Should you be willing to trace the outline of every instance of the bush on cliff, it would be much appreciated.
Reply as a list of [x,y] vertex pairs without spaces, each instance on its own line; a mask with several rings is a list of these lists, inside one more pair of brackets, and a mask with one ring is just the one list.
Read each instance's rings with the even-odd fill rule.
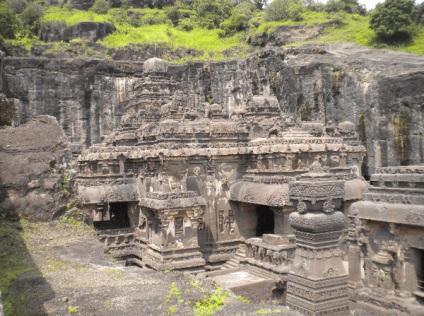
[[232,4],[227,0],[194,0],[193,7],[196,12],[197,19],[200,26],[207,29],[211,29],[218,28],[221,23],[231,16],[232,10]]
[[376,35],[384,42],[401,41],[411,38],[414,31],[414,22],[417,11],[414,4],[414,0],[387,0],[383,3],[377,5],[372,15],[370,23],[370,28],[375,31]]
[[7,39],[11,39],[15,38],[15,34],[20,28],[20,22],[11,8],[4,2],[0,2],[0,35]]
[[294,21],[299,21],[301,18],[301,14],[303,10],[301,3],[297,0],[275,0],[269,4],[266,9],[265,12],[264,20],[269,22],[270,21],[277,21],[288,20],[290,19]]
[[92,8],[93,11],[99,14],[106,14],[109,10],[111,8],[111,4],[109,0],[96,0]]
[[28,5],[22,13],[21,16],[22,22],[24,26],[29,32],[33,34],[37,34],[39,29],[40,29],[41,24],[41,20],[44,14],[44,9],[42,5],[38,3],[34,2],[33,2],[29,4]]

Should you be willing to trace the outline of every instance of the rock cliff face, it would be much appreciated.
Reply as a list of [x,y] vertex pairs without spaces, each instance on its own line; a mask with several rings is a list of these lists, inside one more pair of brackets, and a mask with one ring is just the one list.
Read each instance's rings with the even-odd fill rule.
[[[365,175],[370,175],[376,167],[404,164],[416,164],[424,162],[423,136],[424,78],[424,57],[403,53],[371,50],[349,44],[305,46],[296,48],[265,50],[255,56],[244,59],[216,62],[189,62],[183,65],[170,65],[168,69],[176,83],[177,89],[182,91],[187,100],[187,110],[200,114],[205,102],[221,104],[229,113],[240,104],[247,101],[251,95],[276,95],[282,110],[303,120],[319,120],[329,125],[349,120],[355,124],[367,149]],[[143,62],[133,62],[74,59],[2,58],[1,63],[1,88],[8,98],[16,98],[18,111],[16,121],[21,124],[40,114],[48,114],[57,118],[75,152],[99,141],[118,127],[124,107],[134,97],[133,90],[140,82]]]
[[40,220],[49,220],[56,214],[64,212],[71,196],[72,190],[72,174],[69,173],[71,160],[71,153],[66,143],[66,139],[56,119],[50,116],[40,116],[33,120],[15,128],[0,129],[0,214],[14,217],[18,214],[28,218]]

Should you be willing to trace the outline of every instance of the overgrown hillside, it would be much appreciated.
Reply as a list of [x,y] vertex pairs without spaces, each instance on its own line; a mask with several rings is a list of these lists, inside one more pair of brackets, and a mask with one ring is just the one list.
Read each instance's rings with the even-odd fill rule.
[[245,56],[263,47],[277,47],[317,42],[350,42],[370,47],[396,49],[418,54],[424,54],[424,25],[419,17],[423,10],[423,5],[415,7],[413,15],[413,25],[409,28],[410,34],[404,38],[393,40],[377,36],[375,31],[370,28],[371,12],[367,12],[354,0],[333,0],[324,5],[308,0],[276,0],[268,5],[262,0],[241,1],[217,0],[207,0],[149,1],[107,0],[53,0],[37,1],[15,0],[0,0],[0,20],[2,27],[0,31],[0,49],[13,56],[26,56],[30,55],[52,57],[90,57],[114,59],[136,59],[141,52],[160,57],[176,62],[183,62],[189,59],[210,59],[219,60],[227,58]]

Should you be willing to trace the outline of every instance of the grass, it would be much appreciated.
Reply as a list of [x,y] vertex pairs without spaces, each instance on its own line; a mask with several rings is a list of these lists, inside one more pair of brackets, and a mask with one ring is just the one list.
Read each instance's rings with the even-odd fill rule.
[[189,49],[190,48],[213,55],[237,46],[240,50],[247,49],[247,44],[241,43],[241,34],[236,35],[228,38],[220,38],[218,34],[219,30],[209,30],[196,28],[188,32],[182,31],[164,24],[158,25],[147,25],[136,28],[128,26],[119,26],[116,32],[106,37],[103,41],[98,42],[109,48],[123,47],[129,44],[161,44],[171,48],[176,49],[180,47]]
[[24,315],[28,314],[28,307],[26,303],[26,298],[24,294],[19,295],[13,291],[11,289],[19,277],[27,273],[37,272],[37,268],[32,260],[23,237],[27,225],[26,221],[22,221],[23,225],[19,222],[11,222],[6,220],[0,219],[0,289],[2,293],[5,315]]
[[51,20],[65,21],[68,26],[72,26],[81,22],[112,22],[113,18],[110,13],[103,15],[90,11],[83,11],[75,9],[68,10],[57,6],[52,6],[47,9],[46,13],[43,18],[44,21],[53,21]]
[[256,310],[256,314],[261,315],[276,314],[281,313],[281,311],[277,309],[273,310],[272,309],[268,309],[260,308],[257,312]]
[[356,14],[352,15],[346,14],[345,22],[338,26],[334,27],[330,27],[325,30],[326,35],[319,40],[325,42],[352,42],[359,45],[371,47],[376,41],[376,36],[373,30],[369,29],[369,24],[370,16],[361,16]]
[[[130,9],[135,13],[139,14],[143,23],[153,23],[164,22],[160,24],[147,24],[137,27],[130,26],[128,18],[121,14],[125,10],[114,8],[104,15],[89,11],[83,11],[75,9],[69,9],[52,6],[47,9],[43,19],[45,21],[60,20],[71,26],[81,22],[109,22],[114,24],[118,30],[97,43],[109,49],[124,47],[128,45],[133,45],[141,50],[143,44],[156,45],[170,50],[187,49],[193,49],[199,52],[198,56],[184,56],[179,60],[173,62],[180,63],[190,60],[223,60],[227,58],[224,52],[231,49],[231,56],[238,57],[245,57],[250,50],[245,38],[256,34],[265,33],[272,34],[276,27],[283,25],[291,26],[301,24],[307,27],[325,24],[334,21],[341,22],[337,25],[326,28],[324,36],[305,42],[291,43],[286,46],[294,46],[311,43],[321,43],[350,42],[360,45],[373,48],[384,48],[424,55],[424,26],[419,26],[412,40],[407,43],[401,43],[397,45],[387,45],[378,42],[375,33],[369,27],[370,16],[361,16],[356,14],[303,11],[300,22],[290,20],[267,22],[263,21],[264,12],[256,12],[250,22],[250,29],[227,38],[220,38],[218,29],[210,30],[195,27],[190,31],[184,31],[174,27],[164,14],[164,10],[154,9]],[[103,52],[97,52],[83,43],[75,54],[88,57],[98,57],[111,58],[109,51]],[[44,44],[36,37],[27,37],[19,36],[14,40],[6,40],[13,45],[22,45],[29,51],[33,44]],[[49,52],[65,50],[79,41],[74,39],[72,43],[53,43],[53,47],[48,49]],[[165,55],[163,59],[169,59]]]
[[222,287],[216,287],[211,294],[205,295],[200,301],[195,303],[194,310],[194,314],[197,316],[208,316],[212,315],[215,311],[220,310],[225,303],[228,296],[228,292]]
[[74,314],[72,313],[77,313],[78,311],[77,307],[73,306],[69,306],[68,309],[69,313]]
[[246,298],[241,295],[237,295],[237,299],[242,302],[245,303],[249,303],[250,301],[250,300]]

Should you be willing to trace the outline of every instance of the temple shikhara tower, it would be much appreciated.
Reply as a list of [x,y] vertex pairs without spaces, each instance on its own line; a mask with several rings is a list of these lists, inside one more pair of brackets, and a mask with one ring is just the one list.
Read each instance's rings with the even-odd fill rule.
[[[350,121],[328,127],[323,121],[305,122],[287,115],[274,95],[245,94],[233,102],[219,103],[186,92],[187,79],[176,76],[172,66],[156,57],[145,62],[141,78],[131,89],[121,121],[121,127],[98,144],[92,146],[80,154],[78,183],[80,202],[91,216],[100,238],[114,256],[139,265],[161,270],[178,269],[230,278],[235,271],[242,271],[260,284],[270,299],[285,304],[292,308],[308,315],[348,315],[348,272],[355,268],[359,274],[349,278],[349,285],[356,288],[363,283],[359,265],[366,263],[366,282],[373,288],[396,291],[396,287],[384,278],[375,279],[372,274],[395,274],[395,260],[408,262],[411,252],[404,249],[394,250],[399,244],[395,238],[376,248],[361,236],[362,231],[373,229],[372,220],[381,221],[376,210],[372,219],[366,215],[368,206],[352,206],[351,223],[363,230],[348,233],[348,210],[354,202],[361,200],[368,185],[360,175],[365,149],[358,140],[356,128]],[[421,217],[412,211],[404,221],[415,227],[421,223]],[[393,236],[400,227],[387,223],[387,236]],[[388,175],[383,174],[373,182],[389,183]],[[365,203],[371,203],[376,193],[368,193]],[[355,266],[347,267],[347,260],[353,260]],[[388,188],[374,188],[372,192],[379,192]],[[355,250],[354,255],[348,255],[348,248]],[[373,251],[364,252],[365,247],[372,247]],[[399,175],[396,180],[401,184],[403,178]],[[245,286],[234,286],[242,292]]]

